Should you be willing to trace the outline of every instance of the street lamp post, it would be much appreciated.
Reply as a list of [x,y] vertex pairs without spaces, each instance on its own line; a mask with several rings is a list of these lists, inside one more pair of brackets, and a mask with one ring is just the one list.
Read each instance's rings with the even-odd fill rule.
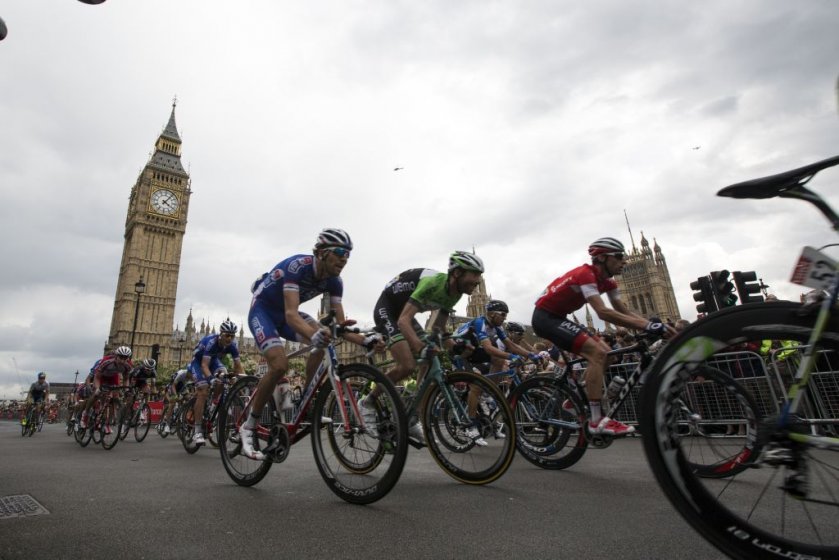
[[133,353],[134,349],[134,341],[135,337],[138,318],[140,299],[141,294],[144,293],[146,286],[141,275],[139,280],[134,284],[135,292],[137,295],[134,318],[131,337],[130,345]]

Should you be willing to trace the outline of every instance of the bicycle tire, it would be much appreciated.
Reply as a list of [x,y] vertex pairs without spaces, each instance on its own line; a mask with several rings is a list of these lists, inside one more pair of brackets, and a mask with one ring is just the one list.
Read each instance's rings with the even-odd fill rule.
[[181,442],[185,450],[189,454],[195,454],[202,445],[195,444],[193,440],[195,433],[195,418],[194,407],[196,403],[196,397],[192,397],[187,402],[181,413],[179,427],[179,434]]
[[[255,485],[263,479],[273,465],[273,461],[268,458],[262,461],[252,460],[241,454],[241,444],[238,432],[239,428],[249,412],[248,405],[260,379],[255,376],[247,376],[239,378],[231,388],[224,405],[219,412],[217,435],[221,457],[226,472],[238,485],[247,487]],[[259,425],[266,434],[270,434],[272,426],[278,422],[274,400],[269,398],[263,411]],[[257,448],[263,449],[271,444],[270,435],[256,440]]]
[[137,410],[136,421],[134,427],[134,433],[135,439],[138,443],[143,441],[146,437],[149,431],[151,422],[151,408],[145,403]]
[[507,471],[515,455],[516,428],[512,411],[503,394],[494,383],[479,375],[468,372],[455,371],[446,374],[444,383],[451,387],[459,383],[466,384],[467,391],[475,391],[479,402],[483,394],[495,401],[499,411],[498,417],[504,437],[491,437],[485,446],[475,445],[475,441],[466,441],[462,431],[470,426],[454,426],[450,406],[440,385],[434,384],[426,393],[421,404],[423,426],[427,445],[436,463],[451,477],[466,484],[483,485],[495,481]]
[[[554,377],[539,376],[528,379],[517,387],[510,396],[510,405],[514,412],[516,421],[516,448],[527,461],[543,469],[556,470],[568,468],[578,462],[586,452],[589,443],[585,426],[588,416],[586,406],[575,391]],[[550,422],[560,421],[567,424],[559,425]],[[550,416],[545,415],[550,410]]]
[[37,431],[41,433],[44,423],[45,423],[46,413],[43,412],[38,415],[37,423]]
[[[382,392],[373,403],[367,402],[377,413],[376,437],[362,430],[359,421],[352,412],[350,398],[343,403],[347,410],[349,429],[344,425],[337,395],[328,379],[321,387],[314,403],[311,435],[312,446],[317,468],[330,490],[345,501],[355,504],[370,504],[384,497],[397,483],[406,462],[408,446],[407,419],[400,396],[392,382],[377,368],[364,364],[348,364],[339,366],[338,375],[344,388],[351,388],[356,400],[365,397],[374,385]],[[324,422],[324,418],[329,418],[331,422]]]
[[[120,440],[121,427],[124,420],[124,408],[118,400],[114,407],[114,412],[115,416],[108,416],[104,408],[102,412],[102,422],[100,427],[101,443],[102,447],[107,450],[111,450]],[[111,434],[107,433],[107,428],[111,428]]]
[[[791,439],[789,434],[806,433],[810,426],[793,418],[783,432],[777,429],[777,418],[771,409],[756,411],[759,430],[753,468],[733,470],[723,478],[704,478],[698,474],[680,424],[681,396],[690,380],[689,371],[705,364],[719,365],[720,358],[715,356],[738,342],[789,341],[806,344],[816,318],[800,304],[778,302],[742,306],[719,312],[692,325],[667,344],[650,368],[641,396],[640,419],[645,453],[658,483],[674,507],[693,528],[724,553],[739,559],[791,557],[839,558],[839,525],[836,472],[839,468],[839,452],[809,446],[801,441],[789,455],[797,466],[783,465],[785,447]],[[833,316],[818,350],[835,352],[839,347],[835,332],[839,332],[839,319]],[[805,472],[808,485],[798,497],[782,487],[794,480],[790,475]],[[744,377],[737,383],[760,404],[762,391],[755,376],[754,389]]]
[[123,404],[121,418],[122,416],[122,421],[119,426],[119,436],[118,436],[121,441],[124,441],[131,429],[131,425],[134,419],[134,410],[129,410],[126,405]]
[[76,442],[83,448],[87,446],[90,442],[92,438],[93,431],[90,427],[83,429],[79,427],[74,430],[74,437]]
[[29,434],[29,430],[31,423],[31,409],[24,417],[24,423],[21,424],[21,436],[26,438]]

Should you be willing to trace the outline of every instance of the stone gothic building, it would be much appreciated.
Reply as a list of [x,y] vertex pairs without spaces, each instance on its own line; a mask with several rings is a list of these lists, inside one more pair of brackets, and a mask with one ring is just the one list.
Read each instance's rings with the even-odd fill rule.
[[632,252],[627,253],[627,260],[621,275],[617,277],[622,299],[633,312],[645,317],[657,316],[665,321],[675,321],[681,318],[675,296],[666,261],[663,253],[655,238],[652,249],[642,230],[640,251],[633,242]]

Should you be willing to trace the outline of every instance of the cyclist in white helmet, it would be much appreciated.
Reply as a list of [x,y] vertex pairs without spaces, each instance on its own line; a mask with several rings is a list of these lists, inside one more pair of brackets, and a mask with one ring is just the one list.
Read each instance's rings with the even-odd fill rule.
[[[532,324],[535,334],[550,341],[563,350],[581,355],[589,362],[586,371],[586,389],[591,415],[590,431],[595,434],[624,435],[634,432],[634,428],[602,415],[601,402],[604,388],[603,382],[609,346],[599,338],[590,336],[583,325],[578,324],[569,319],[569,315],[587,303],[602,321],[616,325],[668,336],[676,333],[673,329],[659,320],[649,320],[634,313],[621,300],[617,284],[613,276],[621,273],[625,263],[625,249],[620,241],[612,237],[604,237],[592,242],[588,249],[592,262],[575,268],[551,282],[536,302],[532,320]],[[613,308],[608,308],[600,295],[605,293]]]

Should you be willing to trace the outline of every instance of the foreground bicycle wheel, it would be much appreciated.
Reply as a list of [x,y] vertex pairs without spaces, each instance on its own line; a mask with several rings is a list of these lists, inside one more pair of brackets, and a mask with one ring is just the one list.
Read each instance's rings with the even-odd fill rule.
[[136,416],[136,421],[134,425],[134,434],[136,442],[142,442],[149,432],[151,421],[151,410],[148,404],[143,404],[138,410]]
[[[795,348],[806,345],[815,317],[798,304],[781,302],[742,306],[723,311],[697,322],[667,344],[650,369],[641,399],[641,423],[645,453],[657,480],[676,509],[702,535],[721,550],[735,558],[839,558],[839,451],[807,445],[805,436],[820,428],[794,416],[784,429],[779,429],[775,396],[780,389],[774,382],[794,370],[802,352]],[[819,371],[825,371],[837,357],[839,320],[833,318],[818,355]],[[758,353],[743,358],[742,349],[778,347],[770,364],[779,376],[762,375],[763,361]],[[743,462],[752,468],[740,468]],[[812,379],[809,389],[816,388]]]
[[185,405],[181,413],[179,425],[178,434],[185,450],[189,454],[195,454],[202,445],[195,444],[193,440],[195,433],[195,418],[194,407],[197,399],[193,396]]
[[[253,486],[262,480],[273,464],[272,460],[255,461],[241,454],[241,444],[238,430],[249,412],[248,405],[257,386],[259,379],[253,375],[239,378],[231,388],[224,406],[219,412],[216,437],[218,441],[223,464],[228,475],[240,486]],[[263,435],[257,440],[255,448],[264,449],[273,443],[272,434],[277,433],[273,428],[279,424],[273,399],[269,399],[263,411],[258,430]]]
[[[393,384],[376,368],[362,364],[340,365],[341,390],[349,393],[341,400],[328,380],[321,388],[314,405],[311,437],[314,455],[319,472],[331,490],[347,502],[358,504],[368,504],[383,498],[395,485],[404,467],[408,450],[407,421],[401,399]],[[377,412],[376,435],[363,431],[352,410],[352,402],[367,396],[374,386],[379,388],[381,393],[374,403],[367,401]],[[344,425],[341,408],[346,409],[349,425]],[[350,393],[354,399],[347,398]]]
[[120,439],[121,428],[124,418],[123,416],[124,410],[120,403],[116,402],[109,414],[106,409],[102,414],[102,420],[99,431],[101,438],[102,447],[107,450],[112,449],[117,444]]
[[520,454],[531,463],[545,469],[563,469],[574,465],[585,453],[588,445],[587,434],[584,428],[588,415],[584,405],[575,392],[555,378],[540,376],[529,379],[519,385],[510,396],[510,405],[514,412],[517,432],[516,446]]
[[516,430],[512,412],[503,394],[495,384],[481,376],[466,372],[451,372],[446,375],[446,383],[452,394],[468,400],[466,395],[470,395],[476,406],[482,399],[492,402],[498,411],[495,421],[499,428],[499,435],[493,434],[486,437],[486,446],[479,445],[465,433],[472,426],[458,423],[457,418],[442,388],[437,384],[428,390],[421,407],[423,426],[427,445],[434,459],[445,472],[457,480],[468,484],[481,485],[493,482],[506,472],[514,458]]

